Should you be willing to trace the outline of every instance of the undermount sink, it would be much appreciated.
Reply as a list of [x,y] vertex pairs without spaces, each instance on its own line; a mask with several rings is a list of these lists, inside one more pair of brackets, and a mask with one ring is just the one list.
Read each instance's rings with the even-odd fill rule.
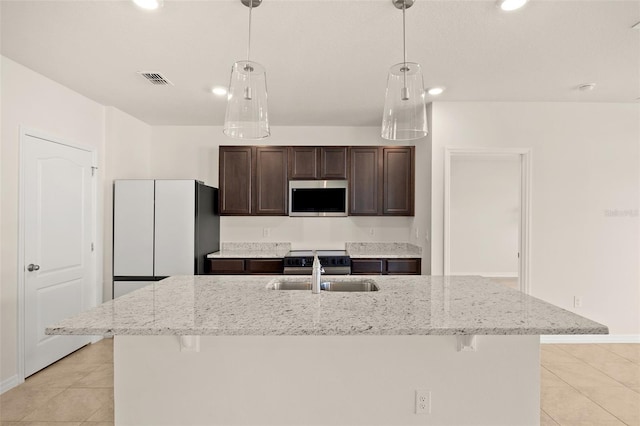
[[[370,279],[331,279],[321,281],[321,291],[338,292],[364,292],[379,291],[378,287],[374,281]],[[273,290],[311,290],[311,278],[306,279],[274,279],[268,284],[267,288]]]

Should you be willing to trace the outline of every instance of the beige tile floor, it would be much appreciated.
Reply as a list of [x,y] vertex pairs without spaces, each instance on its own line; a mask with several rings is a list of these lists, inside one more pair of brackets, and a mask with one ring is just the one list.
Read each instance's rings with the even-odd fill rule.
[[[562,345],[544,344],[541,349],[541,425],[568,426],[597,425],[619,425],[640,426],[640,344]],[[113,348],[111,339],[105,339],[95,344],[90,345],[74,353],[27,379],[25,383],[5,393],[0,396],[0,426],[100,426],[113,425]]]
[[95,344],[88,345],[26,379],[25,383],[0,395],[0,426],[113,426],[113,339],[104,339]]

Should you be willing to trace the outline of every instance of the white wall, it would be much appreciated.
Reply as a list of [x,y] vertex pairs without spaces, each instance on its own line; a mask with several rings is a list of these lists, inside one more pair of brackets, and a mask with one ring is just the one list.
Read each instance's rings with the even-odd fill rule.
[[[433,121],[432,244],[432,274],[442,274],[443,222],[443,147],[528,147],[532,149],[533,176],[532,189],[532,295],[608,325],[612,334],[640,334],[640,319],[639,220],[638,215],[640,188],[640,104],[535,103],[434,103],[433,108]],[[577,310],[572,307],[574,295],[583,296],[583,307]]]
[[[155,178],[183,178],[203,180],[207,185],[218,186],[218,149],[220,145],[252,145],[257,144],[282,145],[391,145],[380,137],[378,127],[274,127],[270,138],[261,142],[252,141],[244,143],[224,136],[221,127],[211,126],[156,126],[152,128],[151,173]],[[348,241],[407,241],[416,243],[413,217],[362,217],[328,218],[250,217],[225,217],[221,221],[221,241],[240,241],[291,242],[297,248],[340,248]],[[268,228],[269,236],[265,237],[264,228]],[[393,145],[408,145],[405,143],[396,143]],[[424,182],[417,187],[424,187]]]
[[104,249],[103,296],[104,300],[112,299],[112,264],[113,246],[112,242],[113,222],[113,179],[145,179],[150,178],[150,156],[151,126],[113,107],[106,107],[106,114],[105,138],[106,142],[104,184],[104,222],[103,245]]
[[450,172],[450,266],[452,275],[472,275],[518,277],[519,226],[520,214],[520,155],[474,155],[453,155],[451,159]]
[[[98,155],[100,170],[104,169],[104,107],[55,82],[20,65],[4,57],[0,57],[0,101],[2,105],[1,118],[1,156],[2,164],[1,187],[2,195],[1,216],[1,247],[0,318],[1,322],[0,331],[0,383],[9,380],[17,374],[17,312],[18,270],[18,211],[19,145],[20,126],[40,131],[51,136],[77,145],[95,149]],[[98,193],[98,212],[102,211],[102,196]],[[99,227],[103,220],[99,217]],[[102,179],[100,171],[97,178]]]

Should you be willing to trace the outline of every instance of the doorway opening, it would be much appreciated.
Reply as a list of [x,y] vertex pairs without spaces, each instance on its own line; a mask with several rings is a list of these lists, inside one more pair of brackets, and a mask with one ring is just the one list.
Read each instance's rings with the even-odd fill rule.
[[529,149],[489,148],[445,148],[444,227],[444,275],[479,275],[489,277],[502,284],[530,293],[530,252],[531,166]]

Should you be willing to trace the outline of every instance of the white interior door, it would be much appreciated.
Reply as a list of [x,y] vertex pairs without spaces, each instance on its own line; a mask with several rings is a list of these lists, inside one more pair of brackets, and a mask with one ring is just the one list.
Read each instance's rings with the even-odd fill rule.
[[22,165],[24,172],[23,194],[24,200],[24,329],[25,378],[91,341],[89,336],[47,336],[44,332],[46,327],[93,306],[95,299],[95,278],[93,272],[92,239],[94,223],[92,169],[92,156],[91,152],[30,136],[24,135]]

